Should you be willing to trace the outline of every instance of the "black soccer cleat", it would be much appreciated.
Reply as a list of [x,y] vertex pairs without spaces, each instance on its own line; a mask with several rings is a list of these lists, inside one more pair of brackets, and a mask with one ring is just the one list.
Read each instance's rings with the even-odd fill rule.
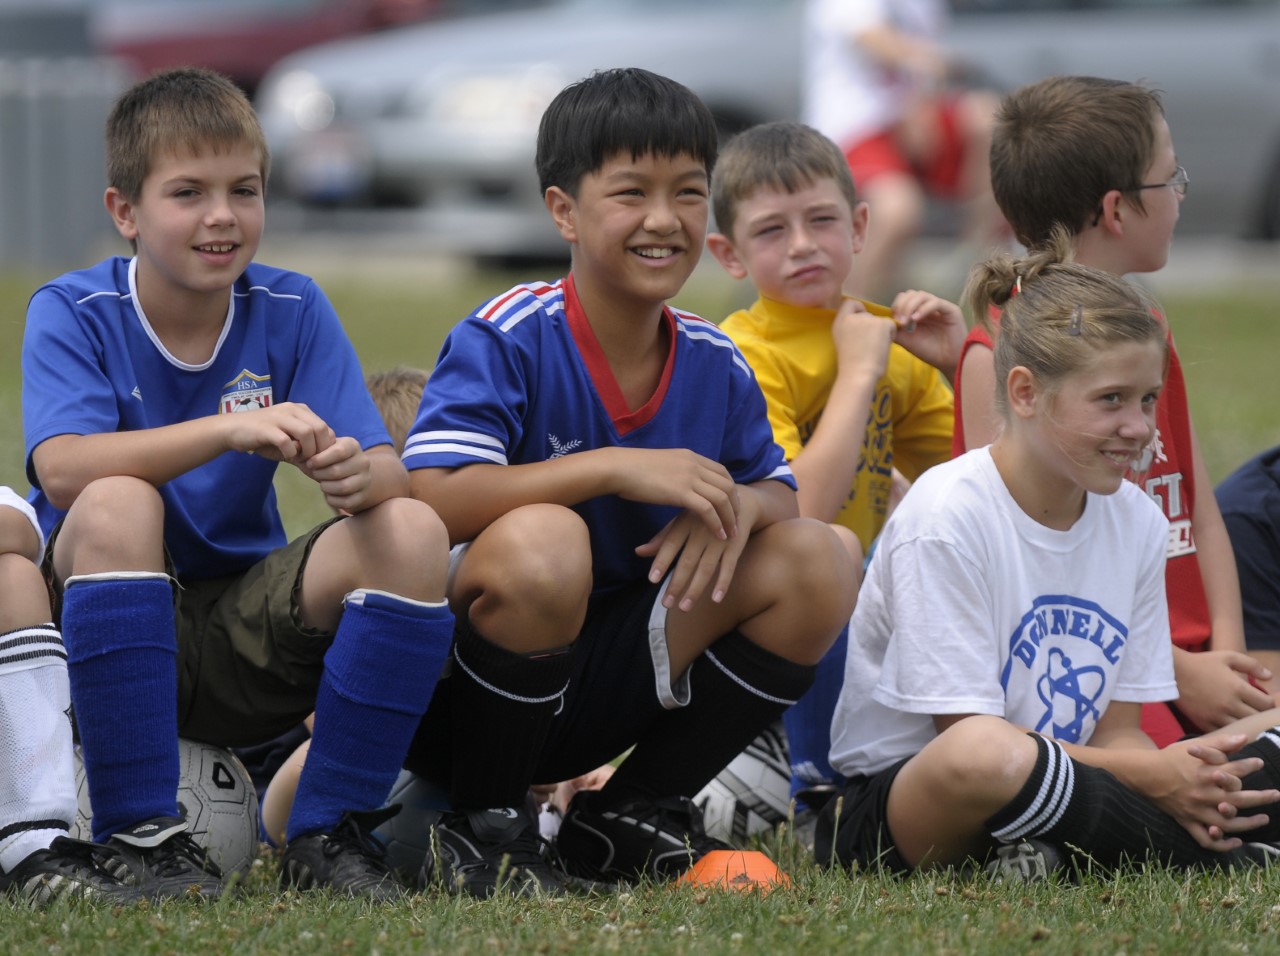
[[605,792],[583,790],[575,795],[564,818],[557,839],[557,846],[565,867],[573,876],[633,881],[646,877],[658,880],[668,880],[681,876],[698,860],[713,850],[732,849],[729,845],[706,834],[700,809],[687,797],[650,798],[635,797],[613,806],[604,802]]
[[535,818],[523,808],[496,808],[448,812],[432,829],[431,848],[424,861],[421,880],[423,886],[438,885],[452,893],[487,898],[502,893],[518,896],[556,896],[589,888],[566,876],[556,865],[546,843],[540,836]]
[[77,899],[114,904],[134,903],[144,898],[137,889],[122,882],[107,870],[104,864],[115,856],[115,851],[106,846],[59,836],[47,848],[36,851],[26,857],[10,872],[0,872],[0,891],[38,906],[48,905],[60,899]]
[[307,833],[288,841],[281,858],[280,883],[282,888],[296,888],[300,890],[325,890],[336,894],[381,902],[400,900],[406,895],[406,888],[396,877],[386,860],[385,848],[372,834],[373,830],[400,811],[399,804],[378,811],[345,813],[332,831]]
[[217,899],[223,893],[224,881],[221,870],[195,842],[187,831],[187,823],[181,816],[151,818],[115,833],[109,839],[107,844],[116,854],[104,863],[109,872],[119,880],[134,887],[145,897],[155,900],[177,898]]

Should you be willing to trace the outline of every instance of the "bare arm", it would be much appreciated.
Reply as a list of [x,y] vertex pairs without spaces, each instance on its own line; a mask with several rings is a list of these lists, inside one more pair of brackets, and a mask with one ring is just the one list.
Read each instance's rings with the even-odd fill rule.
[[832,523],[846,502],[854,481],[877,384],[885,372],[894,326],[888,319],[866,312],[857,300],[846,300],[833,320],[832,333],[837,359],[836,379],[818,422],[808,441],[790,464],[798,486],[799,514]]
[[946,78],[948,66],[944,51],[933,42],[907,34],[886,22],[858,33],[851,38],[852,42],[866,54],[887,67],[908,72],[928,80],[941,81]]
[[243,452],[293,464],[320,484],[330,505],[354,513],[409,490],[403,467],[388,446],[379,446],[366,454],[352,437],[337,438],[330,427],[304,404],[285,403],[250,412],[208,416],[159,428],[83,435],[60,435],[44,441],[33,451],[33,461],[43,489],[55,507],[68,508],[92,480],[126,474],[159,486],[229,451]]
[[994,441],[1000,429],[1000,420],[995,410],[995,382],[994,355],[992,350],[980,344],[972,344],[964,355],[960,375],[963,391],[961,414],[966,450],[985,446]]
[[615,494],[627,499],[674,506],[694,513],[713,534],[725,540],[737,529],[738,487],[723,465],[684,449],[634,449],[611,447],[574,453],[543,462],[507,466],[479,463],[453,469],[427,468],[414,470],[409,477],[413,496],[430,504],[444,521],[453,542],[472,540],[497,518],[521,506],[543,502],[571,506],[600,495]]

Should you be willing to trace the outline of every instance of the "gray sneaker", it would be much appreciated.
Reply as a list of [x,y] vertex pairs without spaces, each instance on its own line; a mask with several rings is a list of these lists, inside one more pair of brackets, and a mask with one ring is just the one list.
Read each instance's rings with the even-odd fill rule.
[[1066,862],[1063,852],[1056,846],[1033,838],[1028,838],[1018,842],[999,846],[985,866],[985,872],[993,881],[1027,883],[1036,882],[1048,879],[1050,873],[1065,868]]
[[101,845],[59,836],[50,845],[27,856],[10,872],[0,872],[0,891],[38,906],[48,905],[59,899],[82,899],[113,904],[133,903],[143,898],[137,889],[122,882],[105,868],[104,863],[115,856],[115,851]]
[[104,864],[115,878],[136,888],[143,895],[151,899],[184,898],[217,899],[225,888],[221,870],[194,841],[187,832],[187,822],[181,817],[158,817],[143,821],[112,835],[106,845],[117,852]]

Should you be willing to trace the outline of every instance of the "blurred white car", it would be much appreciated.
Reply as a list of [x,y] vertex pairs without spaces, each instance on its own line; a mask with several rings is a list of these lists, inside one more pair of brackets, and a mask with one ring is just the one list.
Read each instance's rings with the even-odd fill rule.
[[[640,66],[671,76],[695,89],[727,129],[799,114],[800,0],[548,0],[538,8],[418,25],[303,50],[281,61],[263,82],[256,103],[276,161],[272,190],[306,204],[403,204],[416,208],[415,226],[456,250],[484,254],[536,254],[563,248],[543,208],[533,167],[536,124],[549,99],[565,85],[603,67]],[[998,89],[1008,89],[1053,73],[1079,73],[1147,81],[1163,91],[1179,159],[1190,173],[1192,197],[1183,207],[1180,231],[1280,237],[1280,0],[957,0],[948,45]]]

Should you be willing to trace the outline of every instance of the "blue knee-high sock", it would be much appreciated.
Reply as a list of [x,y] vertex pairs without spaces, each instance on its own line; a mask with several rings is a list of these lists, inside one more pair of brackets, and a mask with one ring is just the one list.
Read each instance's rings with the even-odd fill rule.
[[325,669],[317,695],[315,729],[286,830],[289,841],[306,833],[332,830],[346,811],[366,811],[381,808],[397,776],[416,727],[425,712],[450,650],[455,620],[446,603],[427,604],[376,591],[357,590],[347,596],[341,621],[325,660]]
[[848,636],[847,625],[841,632],[834,644],[818,664],[813,685],[795,704],[783,713],[783,722],[786,729],[792,775],[791,792],[793,797],[801,790],[816,785],[842,782],[843,778],[829,763],[831,721],[843,684]]
[[176,815],[178,781],[176,635],[171,584],[165,574],[122,572],[71,577],[63,596],[62,629],[67,652],[72,701],[80,737],[93,814],[93,839],[101,841],[119,829],[153,817]]

